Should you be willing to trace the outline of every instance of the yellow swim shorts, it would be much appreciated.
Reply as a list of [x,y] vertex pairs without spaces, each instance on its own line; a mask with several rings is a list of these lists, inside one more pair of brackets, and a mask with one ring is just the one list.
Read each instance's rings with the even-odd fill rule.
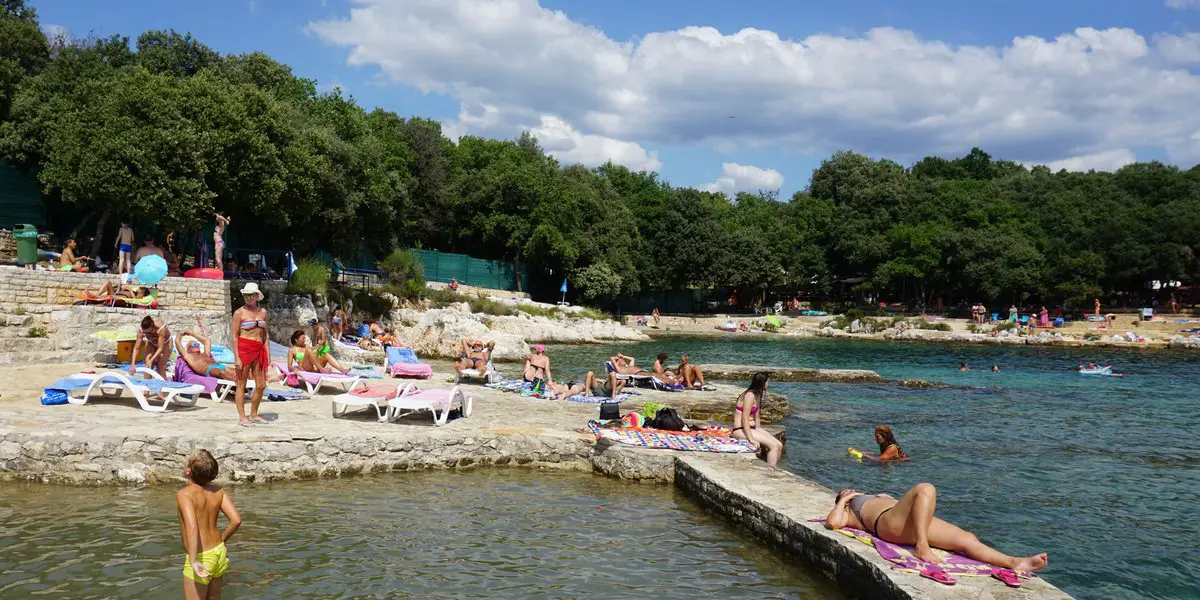
[[225,545],[221,543],[211,549],[198,553],[198,559],[210,572],[210,577],[199,577],[193,570],[190,560],[185,556],[185,563],[183,569],[183,577],[207,586],[213,578],[220,578],[227,571],[229,564]]

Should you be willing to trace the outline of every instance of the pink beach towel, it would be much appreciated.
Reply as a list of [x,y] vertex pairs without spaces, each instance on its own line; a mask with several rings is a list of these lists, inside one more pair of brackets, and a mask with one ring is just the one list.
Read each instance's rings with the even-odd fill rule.
[[[892,569],[908,572],[919,573],[931,565],[915,557],[912,546],[890,543],[864,531],[847,527],[835,531],[874,547],[882,558],[894,564]],[[991,576],[995,566],[957,554],[938,549],[933,549],[944,562],[935,566],[952,576]],[[1014,571],[1020,578],[1030,578],[1034,575],[1028,572]],[[826,519],[813,519],[813,522],[823,523]]]
[[417,364],[395,363],[390,366],[390,372],[393,377],[401,377],[427,379],[433,378],[433,370],[431,366],[427,364]]
[[382,387],[364,388],[355,388],[348,393],[357,397],[384,400],[389,400],[398,396],[398,390],[393,386],[380,386]]

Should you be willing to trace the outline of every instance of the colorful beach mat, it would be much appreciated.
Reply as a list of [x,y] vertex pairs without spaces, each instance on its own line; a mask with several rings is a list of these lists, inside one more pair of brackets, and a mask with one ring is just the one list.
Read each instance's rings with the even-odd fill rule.
[[[896,544],[885,541],[865,531],[847,527],[835,531],[874,547],[882,558],[893,563],[893,569],[906,572],[919,573],[931,565],[913,556],[913,546]],[[995,566],[960,555],[935,548],[933,551],[942,559],[942,563],[936,566],[951,576],[973,576],[990,577]],[[1019,577],[1028,579],[1034,576],[1030,572],[1014,571]],[[815,519],[812,521],[824,523],[825,519]]]
[[598,439],[606,439],[612,442],[641,447],[701,452],[724,453],[754,453],[753,447],[747,440],[730,437],[718,436],[703,432],[692,433],[647,429],[613,428],[601,427],[598,421],[589,421],[588,426]]

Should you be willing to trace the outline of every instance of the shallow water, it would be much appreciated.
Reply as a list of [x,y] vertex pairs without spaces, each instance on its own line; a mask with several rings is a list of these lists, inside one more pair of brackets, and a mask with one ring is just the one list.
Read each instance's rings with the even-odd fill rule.
[[[225,578],[224,598],[841,598],[834,588],[743,536],[668,487],[634,485],[585,474],[486,469],[477,471],[414,473],[230,488],[245,522],[229,544],[231,567]],[[182,559],[173,487],[84,489],[22,484],[0,484],[0,598],[162,598],[180,595]]]
[[[804,367],[873,369],[890,378],[919,378],[972,387],[968,389],[904,389],[895,385],[811,384],[772,383],[771,390],[789,396],[794,414],[783,423],[788,431],[788,452],[782,462],[787,469],[835,489],[843,487],[900,494],[922,480],[939,487],[938,515],[976,532],[983,540],[1012,555],[1049,551],[1051,564],[1044,577],[1079,598],[1200,599],[1200,554],[1194,547],[1200,536],[1200,436],[1200,354],[1162,351],[900,344],[862,341],[731,336],[727,338],[684,338],[621,346],[623,351],[651,364],[657,352],[688,353],[692,362]],[[880,422],[891,425],[912,462],[883,467],[854,462],[845,451],[850,446],[877,453],[871,430]],[[615,347],[550,348],[555,374],[597,368]],[[1112,363],[1125,377],[1080,376],[1072,368],[1089,360]],[[959,361],[967,361],[975,370],[958,372]]]

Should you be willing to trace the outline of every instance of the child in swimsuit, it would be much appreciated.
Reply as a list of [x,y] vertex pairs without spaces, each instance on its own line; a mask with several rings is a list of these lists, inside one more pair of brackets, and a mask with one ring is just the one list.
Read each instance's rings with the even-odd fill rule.
[[[241,518],[231,498],[224,489],[211,483],[216,478],[219,469],[216,460],[206,449],[192,451],[187,457],[184,473],[189,482],[186,487],[178,491],[176,497],[185,556],[183,570],[185,599],[217,598],[221,596],[222,579],[229,566],[225,544],[241,525]],[[223,532],[217,529],[218,513],[224,514],[228,522]]]

